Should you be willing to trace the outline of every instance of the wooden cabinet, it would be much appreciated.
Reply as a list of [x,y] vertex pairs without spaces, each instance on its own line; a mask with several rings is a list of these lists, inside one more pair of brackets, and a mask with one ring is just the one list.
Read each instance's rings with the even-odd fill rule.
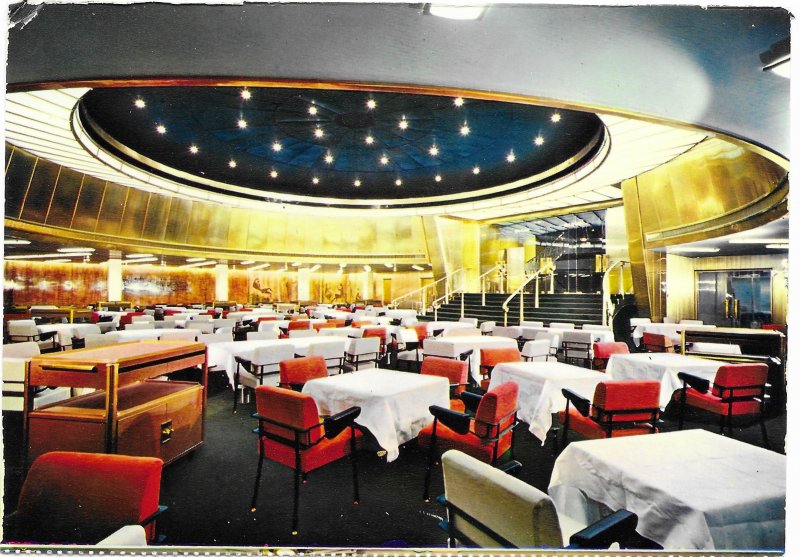
[[[31,462],[40,454],[55,450],[114,453],[161,458],[167,464],[203,444],[207,370],[205,345],[192,342],[158,341],[121,344],[34,357],[31,361],[26,388],[38,385],[52,385],[96,388],[95,392],[35,409],[26,409],[25,414],[27,462]],[[151,378],[201,364],[203,370],[201,382],[155,380]]]

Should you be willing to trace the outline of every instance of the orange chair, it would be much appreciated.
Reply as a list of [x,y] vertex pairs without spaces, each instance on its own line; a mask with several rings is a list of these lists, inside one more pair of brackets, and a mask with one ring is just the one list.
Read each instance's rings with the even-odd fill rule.
[[622,380],[597,383],[592,402],[568,389],[562,389],[562,393],[567,400],[566,409],[558,413],[558,419],[563,425],[562,446],[566,446],[568,431],[573,430],[587,438],[596,439],[652,433],[657,433],[656,423],[660,413],[659,402],[660,382],[655,380]]
[[327,322],[321,322],[319,323],[314,323],[312,324],[312,328],[317,331],[321,329],[328,328],[334,328],[337,326],[333,323]]
[[642,343],[646,351],[651,352],[674,352],[674,346],[670,338],[665,335],[643,332]]
[[486,348],[480,350],[480,373],[485,377],[481,382],[481,388],[487,391],[490,380],[492,370],[497,364],[518,362],[522,361],[522,357],[518,348]]
[[43,454],[34,461],[23,484],[17,509],[9,518],[9,528],[4,534],[5,539],[27,543],[60,544],[94,544],[125,525],[140,524],[146,527],[148,541],[155,539],[155,518],[167,508],[158,506],[163,462],[158,458],[121,455],[56,451]]
[[596,342],[593,346],[593,356],[592,365],[593,369],[605,373],[611,354],[625,354],[629,353],[628,345],[624,342]]
[[493,466],[507,451],[513,459],[513,431],[516,420],[518,389],[517,383],[509,382],[501,385],[481,396],[466,392],[462,393],[462,398],[476,398],[478,402],[474,416],[437,406],[431,406],[430,410],[434,417],[434,421],[421,430],[418,437],[418,444],[429,449],[424,492],[424,499],[428,502],[431,473],[437,451],[444,452],[450,449],[459,450]]
[[327,320],[328,325],[329,324],[333,324],[334,327],[338,328],[345,327],[346,321],[343,319],[331,319]]
[[305,321],[309,320],[309,318],[306,314],[302,313],[304,314],[292,314],[290,317],[290,321]]
[[255,512],[264,457],[294,469],[294,506],[292,524],[292,533],[297,535],[299,494],[301,475],[304,479],[307,473],[346,456],[351,456],[355,505],[359,500],[356,453],[359,439],[363,434],[355,426],[355,419],[360,415],[360,407],[353,407],[321,421],[315,400],[309,395],[271,386],[259,386],[256,391],[257,416],[259,420],[259,457],[255,485],[250,512]]
[[673,400],[680,402],[679,429],[683,429],[683,419],[686,406],[692,406],[720,416],[720,434],[727,427],[729,436],[732,435],[732,420],[733,416],[758,415],[765,447],[770,448],[764,420],[766,403],[766,387],[769,367],[765,364],[731,364],[720,366],[712,383],[705,379],[680,371],[677,376],[683,381],[683,388],[673,393]]
[[419,342],[422,344],[425,339],[427,338],[428,334],[427,323],[418,323],[413,326],[417,334]]
[[379,327],[369,326],[364,328],[364,332],[362,338],[374,337],[378,337],[380,340],[379,357],[379,361],[384,360],[387,354],[387,331],[385,327]]
[[468,373],[469,367],[467,362],[448,358],[444,358],[432,356],[428,356],[427,358],[423,359],[419,374],[426,375],[432,375],[448,378],[450,385],[450,409],[462,413],[465,411],[465,403],[460,399],[460,394],[465,391],[468,380]]
[[277,321],[279,317],[275,316],[259,316],[257,320],[258,323],[265,321]]
[[279,362],[279,386],[285,388],[293,389],[297,391],[301,391],[306,382],[312,379],[322,378],[328,376],[328,369],[325,360],[322,356],[307,356],[304,357],[285,360]]

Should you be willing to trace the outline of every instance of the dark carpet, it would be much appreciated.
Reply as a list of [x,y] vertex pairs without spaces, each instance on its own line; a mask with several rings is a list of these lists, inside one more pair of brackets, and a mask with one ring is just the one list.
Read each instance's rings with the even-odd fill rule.
[[[233,415],[231,390],[212,382],[208,399],[205,445],[164,469],[160,502],[169,506],[168,512],[159,519],[158,529],[167,545],[240,546],[416,547],[445,547],[447,535],[437,526],[444,517],[444,509],[435,502],[425,503],[422,499],[426,453],[413,441],[402,447],[398,458],[390,464],[378,455],[379,448],[373,443],[359,454],[360,505],[353,505],[350,461],[344,459],[309,473],[307,484],[301,485],[298,535],[291,535],[293,471],[265,459],[257,512],[249,512],[257,464],[257,437],[252,431],[257,421],[250,416],[255,409],[253,401],[239,406],[239,412]],[[554,462],[552,438],[544,446],[528,432],[526,424],[519,424],[515,434],[514,457],[524,465],[518,478],[546,492]],[[4,416],[5,512],[13,511],[22,481],[19,444],[21,420],[14,416]],[[786,414],[781,412],[769,419],[767,425],[772,449],[785,452]],[[761,433],[757,424],[734,429],[735,439],[762,446]],[[717,432],[716,422],[693,415],[684,428],[700,427]],[[666,411],[662,432],[677,429],[676,412],[671,408]],[[431,494],[443,493],[441,469],[434,471]]]

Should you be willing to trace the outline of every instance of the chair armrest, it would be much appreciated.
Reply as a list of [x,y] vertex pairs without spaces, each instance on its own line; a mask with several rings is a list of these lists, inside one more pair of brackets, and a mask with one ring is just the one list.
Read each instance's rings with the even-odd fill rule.
[[588,526],[582,530],[572,535],[569,540],[570,544],[566,549],[606,549],[613,543],[623,541],[634,534],[638,521],[637,515],[625,509],[620,509],[614,513]]
[[336,414],[325,418],[323,423],[325,428],[325,438],[332,439],[336,437],[346,428],[354,424],[356,418],[361,414],[361,407],[355,406]]
[[702,393],[706,393],[709,389],[710,383],[708,380],[683,372],[679,372],[678,377],[684,384],[684,386],[688,386]]
[[168,510],[168,506],[164,505],[159,505],[156,511],[138,523],[142,526],[146,526],[155,520],[159,516]]
[[513,476],[517,476],[522,469],[522,465],[519,461],[515,460],[511,460],[503,465],[496,467],[500,470],[505,473]]
[[433,337],[437,337],[441,335],[444,331],[443,327],[442,329],[435,329],[432,331],[432,335]]
[[235,360],[237,364],[237,372],[238,370],[239,365],[240,365],[245,368],[245,370],[249,372],[251,368],[251,361],[242,357],[238,356],[235,356]]
[[46,333],[42,333],[38,335],[39,339],[39,341],[44,341],[48,340],[53,339],[56,337],[57,333],[56,331],[51,331]]
[[567,399],[568,403],[572,403],[581,415],[588,416],[591,405],[589,400],[569,389],[563,388],[562,391],[563,396]]
[[464,402],[465,408],[468,412],[475,413],[482,398],[482,395],[467,391],[460,392],[460,399]]
[[469,432],[471,421],[471,417],[467,414],[456,412],[449,409],[434,405],[428,407],[431,414],[449,428],[462,435],[466,434]]
[[471,357],[474,351],[474,349],[469,349],[459,354],[459,360],[464,361],[465,361]]

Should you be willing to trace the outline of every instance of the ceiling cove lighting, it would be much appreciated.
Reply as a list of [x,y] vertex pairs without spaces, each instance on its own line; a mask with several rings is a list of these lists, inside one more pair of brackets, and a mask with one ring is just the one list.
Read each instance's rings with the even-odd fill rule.
[[421,267],[417,265],[412,265],[411,268],[417,271],[424,271],[424,268]]
[[5,256],[5,259],[12,260],[39,259],[64,258],[65,256],[72,257],[76,257],[85,255],[81,253],[68,254],[62,253],[51,253],[47,254],[41,254],[21,255]]
[[292,267],[294,267],[296,268],[301,266],[303,264],[299,262],[294,262],[296,263],[292,263]]
[[789,245],[788,243],[783,243],[781,244],[767,244],[765,247],[769,249],[783,249],[788,250],[790,246]]
[[391,263],[384,263],[384,266],[387,268],[393,268],[393,264]]
[[786,238],[739,238],[737,239],[730,239],[729,242],[731,244],[787,244],[790,240]]
[[719,251],[719,248],[707,247],[680,247],[668,250],[673,253],[715,253]]
[[240,261],[239,265],[246,266],[251,265],[255,262],[252,260],[246,260],[244,261]]
[[483,15],[487,6],[483,4],[460,5],[454,4],[441,4],[429,3],[424,5],[423,10],[423,14],[450,19],[459,20],[479,20]]
[[310,268],[309,271],[310,272],[314,272],[318,271],[321,267],[321,265],[320,264],[316,264]]
[[72,253],[81,254],[94,252],[96,250],[93,248],[82,248],[61,248],[57,249],[58,252],[63,253]]
[[249,268],[248,270],[253,271],[262,269],[270,267],[271,263],[263,263]]
[[206,258],[200,257],[196,257],[194,258],[187,258],[186,261],[188,263],[192,263],[197,262],[206,261]]
[[154,257],[154,255],[152,254],[148,254],[140,253],[138,254],[127,254],[125,257],[128,259],[138,259]]
[[205,266],[212,265],[216,265],[217,263],[216,261],[212,260],[208,261],[202,261],[194,263],[192,263],[181,266],[183,268],[192,268]]
[[138,258],[129,260],[124,262],[126,264],[136,264],[148,262],[155,262],[160,260],[156,257],[148,257],[144,258]]
[[21,239],[5,238],[3,244],[6,245],[28,245],[31,243],[30,241]]
[[372,271],[372,269],[370,265],[364,265],[363,268],[364,271],[368,273]]
[[44,263],[72,263],[73,261],[74,260],[66,259],[51,259],[53,260],[48,260],[42,262]]

